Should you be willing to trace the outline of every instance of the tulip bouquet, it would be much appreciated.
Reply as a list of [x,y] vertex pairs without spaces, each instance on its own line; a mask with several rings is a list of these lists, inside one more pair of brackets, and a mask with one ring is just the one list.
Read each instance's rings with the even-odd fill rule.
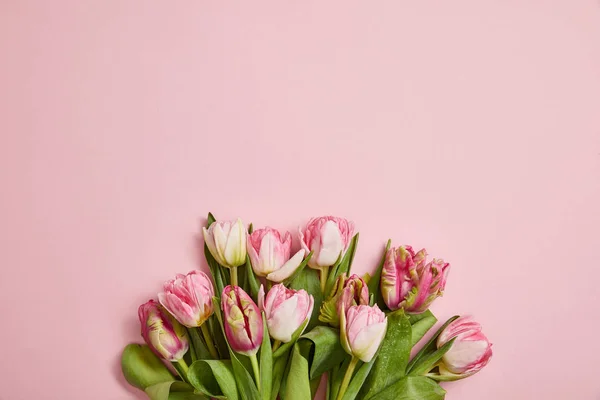
[[142,390],[153,400],[231,399],[254,400],[307,400],[313,398],[323,377],[327,377],[326,400],[385,399],[443,400],[446,392],[439,383],[466,378],[480,371],[492,357],[491,345],[478,323],[469,317],[452,317],[431,335],[427,343],[418,345],[438,321],[428,308],[444,291],[450,265],[439,258],[428,261],[425,249],[416,252],[409,246],[392,247],[389,240],[379,264],[372,275],[359,276],[351,271],[358,240],[352,223],[342,218],[324,217],[311,219],[300,233],[301,249],[292,254],[292,236],[268,227],[261,229],[246,228],[241,221],[221,222],[209,214],[207,227],[203,229],[205,256],[212,276],[196,270],[166,282],[158,297],[140,306],[138,312],[144,344],[129,344],[122,354],[122,371],[128,383]]

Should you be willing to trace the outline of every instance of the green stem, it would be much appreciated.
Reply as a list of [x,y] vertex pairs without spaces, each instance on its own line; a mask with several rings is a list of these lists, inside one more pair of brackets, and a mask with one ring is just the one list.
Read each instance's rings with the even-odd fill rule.
[[189,384],[187,374],[189,369],[183,358],[172,364],[184,382],[188,382]]
[[320,272],[321,291],[325,294],[326,285],[328,276],[329,268],[330,267],[324,267],[319,270]]
[[219,357],[215,346],[209,331],[206,323],[205,323],[200,326],[204,338],[208,349],[211,355],[214,359],[219,359]]
[[231,285],[234,286],[238,286],[237,267],[233,267],[230,269]]
[[337,400],[341,400],[342,399],[349,384],[355,368],[359,360],[357,357],[352,357],[351,361],[347,369],[342,382],[337,398]]
[[267,279],[266,281],[266,285],[267,291],[271,289],[273,285],[273,283]]
[[251,362],[257,386],[259,393],[261,390],[261,381],[259,368],[257,359],[256,354],[249,356]]
[[279,348],[282,343],[280,340],[275,340],[272,347],[272,352],[274,352]]

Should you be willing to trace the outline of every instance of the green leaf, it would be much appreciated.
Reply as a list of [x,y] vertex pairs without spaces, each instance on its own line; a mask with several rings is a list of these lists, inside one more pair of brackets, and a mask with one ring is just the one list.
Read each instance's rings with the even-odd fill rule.
[[374,297],[371,301],[371,305],[377,304],[383,309],[382,305],[385,305],[382,300],[380,289],[380,283],[383,265],[384,265],[387,252],[391,246],[391,238],[387,243],[385,248],[381,259],[376,269],[373,274],[370,278],[368,284],[369,293]]
[[271,400],[275,400],[280,390],[282,384],[282,380],[288,363],[289,355],[289,350],[277,358],[274,359],[272,378],[272,385]]
[[374,364],[377,356],[378,355],[368,363],[364,363],[358,370],[355,374],[350,383],[342,399],[343,400],[354,400],[357,396],[369,374]]
[[198,359],[209,359],[213,358],[207,348],[206,345],[200,336],[200,331],[199,333],[200,328],[185,328],[187,329],[191,344],[190,349],[190,353],[195,354],[194,362]]
[[334,366],[331,370],[332,372],[330,378],[331,379],[330,384],[330,395],[328,400],[336,400],[346,371],[351,361],[351,357],[347,356],[342,364]]
[[420,314],[410,315],[409,320],[411,324],[412,330],[412,346],[416,345],[425,335],[437,322],[437,318],[428,310]]
[[328,276],[325,291],[325,293],[330,293],[336,280],[338,276],[344,273],[349,274],[356,250],[358,242],[359,237],[359,233],[355,234],[350,243],[346,252],[339,263],[336,263],[331,269]]
[[298,327],[294,333],[293,333],[290,341],[281,345],[273,354],[273,357],[276,358],[281,356],[288,352],[288,351],[296,342],[300,336],[304,331],[308,322],[309,321],[305,321],[299,328]]
[[311,342],[311,356],[312,362],[310,368],[310,379],[318,377],[334,366],[340,364],[347,355],[340,343],[339,336],[339,330],[325,326],[317,326],[309,332],[300,337],[300,342],[305,340]]
[[410,362],[407,367],[407,374],[409,374],[414,367],[421,359],[429,354],[434,352],[437,350],[437,346],[436,342],[438,337],[441,333],[448,325],[460,316],[453,316],[444,323],[421,349],[413,358]]
[[323,296],[320,285],[319,275],[317,270],[310,268],[304,268],[289,284],[290,289],[298,290],[303,289],[313,296],[314,300],[313,312],[309,323],[307,329],[311,329],[318,324],[318,317],[320,308],[323,300]]
[[429,372],[438,362],[443,356],[451,347],[456,338],[453,338],[437,350],[422,357],[420,359],[412,368],[409,375],[414,376],[418,376],[423,375]]
[[312,257],[313,255],[313,251],[311,251],[303,260],[293,274],[282,282],[287,288],[293,280],[302,273],[302,272],[307,265],[309,261]]
[[446,392],[434,381],[425,377],[404,377],[381,392],[376,394],[376,400],[443,400]]
[[290,368],[287,375],[284,399],[287,400],[311,400],[311,389],[309,379],[309,369],[308,360],[302,355],[298,343],[293,348],[290,363]]
[[[216,315],[213,314],[208,320],[210,331],[211,331],[215,346],[216,346],[221,359],[229,358],[229,354],[226,340],[222,329],[221,329],[219,321],[217,319]],[[215,307],[220,307],[220,303],[215,303]],[[213,299],[219,300],[215,296]]]
[[178,392],[180,393],[193,394],[193,388],[189,384],[179,381],[175,381],[171,382],[166,382],[160,383],[150,386],[145,389],[145,392],[151,400],[168,400],[171,396],[169,395]]
[[133,344],[128,344],[123,351],[121,359],[121,366],[123,374],[129,384],[142,390],[148,387],[159,383],[175,381],[175,378],[164,364],[152,351],[147,345]]
[[246,259],[246,275],[248,279],[248,284],[250,293],[252,297],[255,301],[257,301],[259,289],[260,285],[259,284],[252,268],[249,256],[247,256]]
[[263,322],[264,332],[263,339],[260,350],[260,370],[261,390],[262,400],[270,400],[271,396],[273,373],[273,355],[265,315],[263,312]]
[[238,394],[231,361],[227,360],[198,360],[191,365],[188,372],[188,378],[191,384],[198,390],[209,397],[233,400],[238,400]]
[[374,365],[372,371],[364,385],[361,393],[365,394],[361,398],[367,399],[372,398],[378,393],[402,378],[405,374],[407,364],[410,356],[411,347],[411,324],[402,309],[389,315],[387,332]]

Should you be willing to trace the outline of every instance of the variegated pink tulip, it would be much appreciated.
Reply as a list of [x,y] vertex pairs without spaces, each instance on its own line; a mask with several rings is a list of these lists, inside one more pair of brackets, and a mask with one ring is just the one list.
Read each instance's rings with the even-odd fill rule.
[[448,325],[440,335],[437,340],[437,347],[439,348],[454,338],[455,339],[450,348],[444,355],[442,359],[442,363],[439,367],[440,380],[455,380],[464,378],[474,374],[481,370],[490,360],[492,356],[492,345],[482,331],[482,326],[470,317],[460,317]]
[[264,289],[261,285],[259,296],[259,307],[265,314],[267,326],[271,337],[284,343],[291,341],[293,333],[309,320],[313,311],[314,303],[313,296],[309,294],[304,290],[294,290],[286,288],[283,284],[277,284],[271,288],[265,298]]
[[145,341],[153,352],[158,356],[169,361],[174,362],[182,359],[189,347],[189,340],[187,334],[186,329],[158,303],[153,300],[151,300],[139,307],[138,314],[141,325],[141,334]]
[[415,254],[411,246],[402,246],[395,248],[390,248],[387,253],[381,276],[381,291],[384,302],[392,311],[402,308],[408,313],[420,313],[425,311],[435,299],[443,294],[450,265],[439,259],[435,259],[431,262],[426,263],[427,254],[424,248]]
[[364,280],[355,274],[348,278],[343,273],[337,279],[328,299],[322,303],[320,310],[319,320],[337,328],[340,324],[340,316],[343,310],[348,310],[351,306],[360,305],[369,305],[369,293],[368,288]]
[[262,316],[258,307],[247,293],[239,287],[230,285],[224,288],[222,295],[221,304],[224,316],[223,323],[227,340],[233,350],[239,353],[249,356],[255,355],[262,343],[264,331]]
[[362,305],[358,306],[353,306],[343,312],[341,316],[341,343],[346,352],[364,362],[370,362],[379,348],[385,336],[387,327],[387,318],[377,305],[371,306]]
[[301,264],[305,253],[304,249],[299,250],[294,256],[290,258],[292,241],[290,232],[286,232],[283,236],[276,230],[269,227],[256,230],[248,236],[247,244],[247,248],[252,267],[256,275],[264,277],[273,282],[281,282],[291,276]]
[[213,313],[213,309],[212,298],[214,295],[213,285],[210,278],[203,272],[199,271],[191,271],[186,275],[178,274],[174,280],[170,280],[164,283],[164,292],[157,295],[160,302],[179,322],[187,327],[200,327]]
[[203,228],[203,233],[206,245],[214,259],[221,265],[228,268],[232,268],[242,266],[246,261],[247,252],[246,248],[247,232],[241,220],[238,218],[235,222],[225,221],[227,222],[216,221],[211,224],[209,228]]
[[335,264],[339,258],[347,248],[354,233],[354,224],[346,219],[330,216],[323,216],[325,217],[313,218],[308,222],[304,231],[300,230],[300,237],[302,246],[308,254],[311,250],[314,254],[309,261],[308,266],[315,269],[320,269],[327,268]]

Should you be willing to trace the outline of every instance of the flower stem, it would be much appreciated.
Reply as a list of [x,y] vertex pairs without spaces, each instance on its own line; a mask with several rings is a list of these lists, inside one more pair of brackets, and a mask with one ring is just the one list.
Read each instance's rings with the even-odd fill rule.
[[324,267],[319,270],[320,271],[320,275],[321,289],[322,293],[325,293],[326,285],[328,276],[329,268],[330,267]]
[[280,340],[275,340],[272,347],[272,351],[274,352],[279,348],[282,343]]
[[183,359],[178,360],[172,364],[184,382],[188,382],[188,376],[187,378],[188,369],[189,369],[186,363]]
[[261,384],[260,373],[257,359],[256,354],[254,354],[249,357],[251,362],[254,374],[257,387],[259,392],[261,391]]
[[273,283],[267,279],[266,282],[267,291],[271,289],[273,285]]
[[201,327],[200,327],[204,338],[208,349],[211,355],[214,359],[219,359],[219,357],[216,349],[212,339],[210,333],[206,324],[202,324]]
[[352,357],[351,361],[347,369],[342,382],[337,398],[337,400],[341,400],[343,397],[348,387],[355,368],[359,360],[357,357]]
[[231,281],[231,285],[234,286],[238,286],[237,271],[237,267],[232,267],[230,270]]

